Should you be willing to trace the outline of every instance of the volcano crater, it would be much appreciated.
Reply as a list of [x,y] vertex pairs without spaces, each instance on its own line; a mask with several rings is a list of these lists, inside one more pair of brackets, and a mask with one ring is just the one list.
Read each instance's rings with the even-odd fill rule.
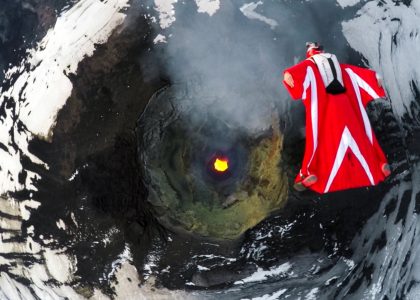
[[[283,144],[283,136],[279,128],[279,120],[277,112],[267,117],[267,126],[258,130],[248,130],[216,109],[224,101],[215,97],[200,94],[186,85],[178,84],[164,88],[153,95],[137,124],[138,150],[142,176],[149,193],[147,200],[155,209],[159,222],[168,229],[212,239],[237,239],[241,234],[284,206],[288,191],[286,175],[281,166],[281,156]],[[228,161],[225,171],[219,172],[214,169],[214,163],[219,157]]]

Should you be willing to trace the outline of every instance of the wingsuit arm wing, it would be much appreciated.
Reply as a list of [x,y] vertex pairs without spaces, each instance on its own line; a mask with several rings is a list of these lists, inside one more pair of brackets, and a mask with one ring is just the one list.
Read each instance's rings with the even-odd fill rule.
[[[306,69],[307,65],[304,61],[294,66],[288,68],[284,70],[284,79],[283,81],[284,85],[291,96],[294,100],[297,100],[302,98],[303,90],[303,84],[306,74]],[[291,86],[290,83],[287,79],[288,76],[291,76],[293,83]]]
[[348,73],[352,81],[354,86],[359,89],[362,102],[365,107],[373,100],[386,97],[385,92],[380,82],[380,76],[376,72],[372,70],[351,65],[343,65],[343,69]]

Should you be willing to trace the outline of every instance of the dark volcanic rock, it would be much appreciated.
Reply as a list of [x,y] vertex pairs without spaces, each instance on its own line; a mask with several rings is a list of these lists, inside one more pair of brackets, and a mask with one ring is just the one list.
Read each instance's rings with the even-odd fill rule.
[[[137,120],[152,94],[164,84],[159,71],[144,74],[142,61],[149,62],[147,68],[154,69],[160,65],[149,54],[148,49],[152,44],[148,20],[137,15],[129,18],[131,25],[118,28],[105,45],[99,45],[93,56],[85,59],[79,66],[77,75],[70,75],[74,87],[71,95],[63,109],[59,112],[51,143],[37,140],[32,142],[29,148],[49,165],[49,171],[40,171],[43,177],[37,184],[39,190],[35,196],[44,204],[34,214],[26,226],[35,225],[43,236],[54,236],[59,244],[68,246],[68,251],[74,254],[78,260],[77,275],[86,283],[97,284],[104,281],[97,275],[107,276],[111,269],[111,264],[124,249],[126,243],[133,243],[134,257],[140,266],[150,244],[149,237],[154,235],[156,226],[153,217],[144,202],[146,191],[142,184],[136,154],[136,138],[134,132]],[[59,230],[54,223],[61,218],[67,225],[66,232]]]

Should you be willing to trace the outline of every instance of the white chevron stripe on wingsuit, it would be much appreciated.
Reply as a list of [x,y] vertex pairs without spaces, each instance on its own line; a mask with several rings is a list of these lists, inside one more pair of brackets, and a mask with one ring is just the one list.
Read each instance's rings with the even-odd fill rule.
[[317,88],[317,84],[314,72],[312,68],[308,66],[307,69],[306,75],[303,86],[303,92],[302,99],[305,100],[306,98],[306,91],[310,85],[311,89],[311,121],[312,125],[313,145],[313,149],[311,158],[308,163],[307,168],[308,173],[310,174],[309,167],[314,157],[317,148],[318,142],[318,105]]
[[361,97],[360,90],[361,89],[365,90],[372,98],[376,99],[380,98],[378,94],[374,91],[372,87],[352,70],[349,68],[345,69],[349,76],[352,82],[356,96],[358,101],[359,107],[363,120],[366,133],[371,143],[373,143],[373,135],[371,125],[365,109],[362,103]]
[[327,184],[325,188],[324,193],[328,192],[341,166],[348,148],[350,148],[354,154],[361,164],[365,172],[368,177],[371,184],[374,185],[374,180],[368,165],[357,144],[357,143],[346,126],[343,131],[339,146],[336,155],[334,162]]

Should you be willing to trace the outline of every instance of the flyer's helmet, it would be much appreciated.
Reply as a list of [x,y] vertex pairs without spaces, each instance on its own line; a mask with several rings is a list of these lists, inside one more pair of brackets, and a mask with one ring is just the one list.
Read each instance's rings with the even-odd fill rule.
[[323,46],[318,44],[317,42],[307,42],[306,45],[307,51],[306,49],[306,54],[307,58],[308,58],[316,54],[323,53]]

